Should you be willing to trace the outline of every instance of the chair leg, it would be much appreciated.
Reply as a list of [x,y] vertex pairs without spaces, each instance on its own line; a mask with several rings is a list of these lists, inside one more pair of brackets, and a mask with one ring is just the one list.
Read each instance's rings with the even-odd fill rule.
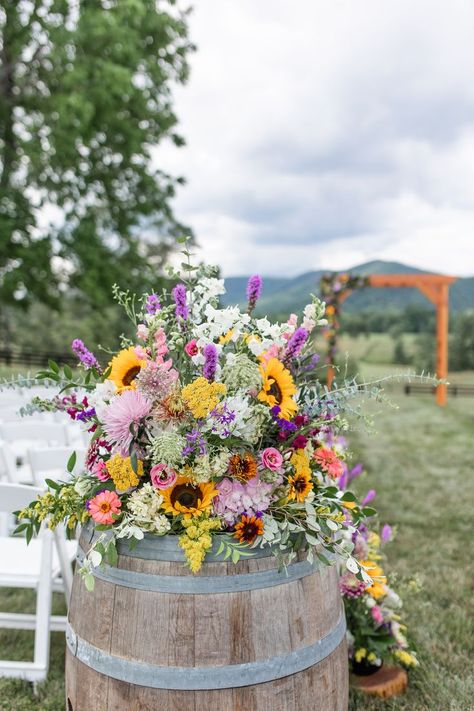
[[68,607],[73,583],[73,575],[71,563],[68,557],[65,542],[65,534],[63,526],[58,526],[54,531],[54,539],[61,570],[61,575],[63,582],[66,601]]
[[45,528],[41,535],[43,543],[42,549],[41,568],[40,578],[37,589],[36,608],[36,626],[34,646],[34,664],[44,670],[44,675],[46,679],[49,663],[50,633],[50,623],[52,596],[52,550],[53,540],[52,533],[49,529]]

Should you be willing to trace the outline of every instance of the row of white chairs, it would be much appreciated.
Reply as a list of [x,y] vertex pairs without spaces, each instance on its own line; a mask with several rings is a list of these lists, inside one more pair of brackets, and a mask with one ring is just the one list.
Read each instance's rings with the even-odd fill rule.
[[66,616],[51,616],[52,591],[62,592],[68,605],[72,584],[72,565],[77,551],[77,540],[66,540],[64,529],[60,527],[53,532],[43,525],[38,536],[33,539],[27,547],[24,536],[11,536],[14,522],[12,512],[23,508],[46,489],[45,479],[66,480],[72,474],[67,471],[67,464],[73,450],[77,453],[73,474],[83,469],[86,454],[85,439],[79,428],[75,427],[75,436],[66,422],[54,421],[49,422],[35,416],[18,421],[2,422],[0,406],[0,587],[27,588],[36,589],[36,614],[0,612],[0,628],[35,630],[33,662],[20,662],[0,659],[0,676],[26,679],[35,685],[46,678],[49,667],[49,643],[51,631],[65,631]]

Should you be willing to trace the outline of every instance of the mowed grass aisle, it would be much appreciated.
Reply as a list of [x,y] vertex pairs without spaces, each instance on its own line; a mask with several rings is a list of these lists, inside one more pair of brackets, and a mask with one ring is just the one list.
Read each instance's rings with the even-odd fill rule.
[[[359,484],[359,489],[374,488],[378,490],[377,506],[382,520],[398,526],[398,535],[388,548],[389,570],[407,578],[417,574],[423,585],[423,591],[405,602],[405,613],[416,641],[421,667],[411,675],[409,692],[404,696],[391,701],[373,701],[351,694],[351,711],[374,711],[378,709],[402,711],[471,711],[474,707],[473,639],[473,526],[474,482],[473,461],[474,399],[452,400],[445,409],[438,408],[429,396],[409,397],[391,395],[391,399],[400,406],[399,411],[377,405],[381,411],[376,422],[376,433],[369,435],[363,432],[354,433],[351,438],[360,460],[364,462],[367,474]],[[64,640],[56,632],[53,636],[50,678],[35,697],[27,683],[0,680],[0,711],[64,711],[63,690]],[[27,659],[31,648],[31,637],[29,632],[0,631],[0,657]],[[25,610],[25,600],[32,611],[32,598],[26,593],[0,591],[0,609]],[[61,613],[61,599],[56,597],[55,612]]]
[[405,615],[417,644],[420,668],[411,674],[409,691],[405,696],[385,702],[370,701],[357,695],[352,696],[351,711],[374,711],[378,709],[404,711],[472,711],[474,707],[474,579],[473,556],[474,531],[473,520],[474,490],[474,399],[452,399],[445,408],[438,408],[430,396],[408,397],[390,395],[390,400],[399,406],[398,411],[377,405],[376,432],[370,435],[364,432],[353,434],[350,439],[367,472],[358,489],[375,488],[378,494],[375,504],[382,520],[398,526],[398,536],[387,546],[388,570],[406,578],[418,574],[423,590],[405,601]]

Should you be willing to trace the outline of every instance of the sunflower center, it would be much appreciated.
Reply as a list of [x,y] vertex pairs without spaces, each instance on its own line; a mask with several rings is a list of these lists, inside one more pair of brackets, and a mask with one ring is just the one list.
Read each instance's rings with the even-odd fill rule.
[[306,488],[308,483],[306,479],[302,477],[301,477],[294,479],[293,485],[295,490],[299,493],[304,492]]
[[273,379],[268,389],[268,393],[276,399],[277,405],[281,403],[283,399],[282,391],[277,382]]
[[136,377],[140,371],[141,370],[140,366],[135,366],[131,368],[125,373],[125,374],[122,380],[125,386],[129,386]]
[[186,508],[194,508],[198,507],[200,500],[200,489],[195,487],[190,484],[182,484],[175,487],[170,498],[173,505],[177,503]]

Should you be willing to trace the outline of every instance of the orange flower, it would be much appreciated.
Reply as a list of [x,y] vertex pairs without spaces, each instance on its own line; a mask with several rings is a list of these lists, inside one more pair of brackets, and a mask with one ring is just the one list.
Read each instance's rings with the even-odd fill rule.
[[314,454],[314,458],[322,470],[326,472],[331,478],[336,479],[343,474],[344,468],[342,461],[337,456],[334,450],[323,447],[319,447]]
[[231,457],[229,461],[229,473],[236,478],[245,481],[252,479],[256,475],[257,469],[257,464],[255,459],[249,452],[242,455],[236,454]]
[[264,526],[263,521],[259,518],[255,516],[249,516],[243,515],[239,523],[236,524],[235,529],[235,537],[242,543],[252,544],[258,536],[263,534]]

